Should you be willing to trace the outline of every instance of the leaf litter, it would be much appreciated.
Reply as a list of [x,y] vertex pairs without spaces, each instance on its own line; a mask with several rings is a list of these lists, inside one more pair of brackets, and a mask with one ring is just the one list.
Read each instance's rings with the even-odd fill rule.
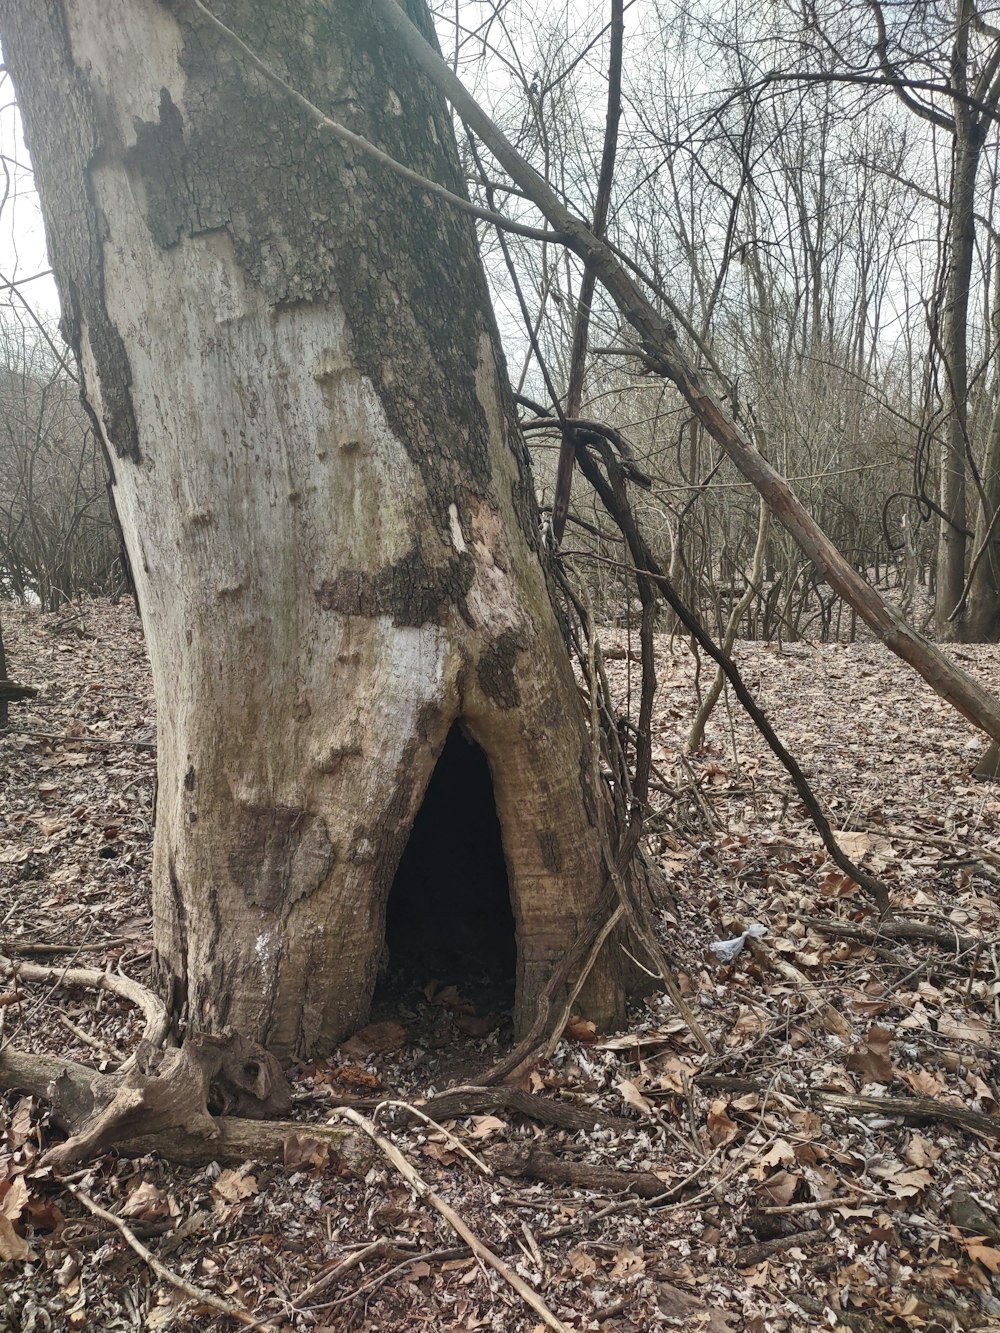
[[[438,1126],[384,1110],[378,1124],[432,1187],[570,1329],[590,1330],[1000,1329],[1000,1097],[1000,906],[1000,787],[969,778],[983,741],[879,645],[740,645],[741,667],[821,797],[846,851],[892,884],[894,920],[882,924],[861,891],[832,865],[777,766],[742,715],[720,702],[701,754],[682,754],[695,697],[695,663],[683,642],[658,639],[657,786],[650,841],[667,877],[661,938],[716,1053],[705,1055],[662,994],[634,1007],[627,1030],[602,1035],[576,1016],[553,1057],[525,1078],[524,1093],[591,1113],[592,1129],[558,1128],[498,1103]],[[370,1114],[384,1101],[421,1102],[495,1059],[509,1035],[498,1017],[429,976],[419,998],[375,1019],[328,1060],[293,1071],[301,1130],[285,1142],[285,1162],[196,1169],[107,1154],[71,1177],[181,1278],[279,1329],[532,1330],[544,1327],[496,1272],[480,1263],[376,1154],[363,1178],[339,1174],[325,1142],[308,1129],[345,1103]],[[149,898],[156,726],[142,635],[132,607],[92,601],[67,616],[4,607],[5,640],[19,676],[41,687],[39,698],[15,707],[0,746],[0,952],[27,960],[116,969],[148,985],[152,943]],[[220,1329],[234,1325],[163,1280],[38,1161],[56,1133],[44,1101],[7,1094],[0,1159],[0,1329]],[[0,1003],[4,1042],[105,1068],[135,1047],[143,1017],[119,997],[4,980]],[[992,689],[1000,688],[996,649],[958,648],[961,665]],[[624,708],[636,694],[628,652],[607,666]],[[752,922],[767,930],[727,963],[711,945],[744,934]]]

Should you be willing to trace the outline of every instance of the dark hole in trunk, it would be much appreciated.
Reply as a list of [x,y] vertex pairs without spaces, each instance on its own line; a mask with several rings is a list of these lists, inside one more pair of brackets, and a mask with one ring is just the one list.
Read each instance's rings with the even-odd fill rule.
[[488,762],[481,748],[466,738],[457,722],[451,729],[428,786],[395,877],[387,906],[384,984],[396,991],[411,982],[423,987],[431,980],[456,985],[469,1000],[487,1000],[474,992],[486,986],[494,1003],[511,1004],[516,966],[516,946],[507,873]]

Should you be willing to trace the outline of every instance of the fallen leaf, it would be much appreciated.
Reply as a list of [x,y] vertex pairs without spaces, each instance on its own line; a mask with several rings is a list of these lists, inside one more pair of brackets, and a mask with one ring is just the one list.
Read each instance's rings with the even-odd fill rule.
[[596,1272],[598,1266],[597,1261],[586,1249],[579,1247],[569,1252],[567,1257],[573,1270],[582,1276],[589,1276]]
[[710,1105],[708,1116],[708,1126],[709,1138],[713,1145],[718,1146],[732,1140],[739,1133],[739,1127],[727,1114],[727,1102],[723,1099],[718,1099]]
[[964,1013],[957,1017],[943,1013],[938,1020],[938,1030],[940,1034],[958,1040],[988,1044],[990,1040],[989,1026],[984,1020],[968,1013]]
[[237,1203],[255,1195],[258,1191],[257,1179],[252,1175],[245,1175],[238,1171],[232,1170],[223,1170],[215,1182],[212,1189],[212,1193],[221,1199],[231,1203]]
[[891,1057],[892,1034],[885,1029],[874,1025],[869,1030],[858,1047],[851,1051],[845,1062],[846,1068],[852,1072],[859,1074],[865,1083],[889,1083],[894,1075]]
[[1000,1272],[1000,1250],[978,1242],[968,1242],[965,1246],[967,1252],[972,1259],[983,1264],[993,1274]]
[[618,1280],[640,1276],[645,1270],[644,1247],[636,1247],[622,1246],[614,1256],[614,1261],[610,1274],[611,1278]]
[[329,1162],[330,1142],[305,1133],[301,1134],[292,1132],[283,1139],[283,1160],[286,1167],[293,1171],[323,1170]]
[[398,1049],[405,1043],[406,1030],[400,1023],[390,1020],[367,1025],[352,1036],[340,1049],[349,1047],[353,1050],[359,1049],[367,1053],[387,1052]]
[[129,1196],[121,1210],[123,1216],[151,1221],[167,1217],[170,1212],[168,1200],[163,1191],[150,1182],[142,1182]]
[[487,1138],[497,1132],[505,1130],[507,1126],[504,1121],[495,1116],[489,1115],[472,1116],[472,1128],[470,1132],[470,1137],[478,1140]]
[[801,1175],[782,1170],[769,1176],[754,1187],[756,1192],[763,1201],[775,1206],[784,1206],[790,1203],[802,1179]]
[[596,1027],[594,1023],[577,1015],[570,1017],[563,1031],[564,1037],[583,1043],[593,1042],[596,1037]]
[[28,1202],[28,1189],[24,1176],[19,1174],[12,1179],[0,1181],[0,1214],[11,1222],[17,1221]]
[[634,1083],[628,1080],[621,1080],[616,1086],[617,1090],[621,1095],[624,1102],[644,1115],[650,1115],[654,1109],[652,1103],[644,1097]]
[[9,1262],[24,1262],[34,1259],[35,1255],[25,1240],[16,1233],[10,1220],[6,1215],[0,1215],[0,1259]]

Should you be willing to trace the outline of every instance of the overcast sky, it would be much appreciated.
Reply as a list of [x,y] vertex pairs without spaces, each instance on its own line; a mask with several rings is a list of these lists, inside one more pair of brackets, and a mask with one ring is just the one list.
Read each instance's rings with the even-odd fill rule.
[[0,77],[0,151],[5,177],[0,179],[0,187],[6,191],[6,198],[0,211],[0,281],[4,286],[0,301],[24,312],[23,302],[6,285],[15,282],[25,284],[20,289],[23,296],[46,322],[54,322],[58,316],[58,302],[54,283],[49,276],[26,282],[48,268],[43,225],[30,171],[20,123],[13,101],[13,89],[9,77],[5,74]]

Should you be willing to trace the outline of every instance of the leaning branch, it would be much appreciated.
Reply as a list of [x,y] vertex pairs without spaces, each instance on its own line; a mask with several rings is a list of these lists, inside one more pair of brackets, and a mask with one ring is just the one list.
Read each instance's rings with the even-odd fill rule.
[[429,77],[523,192],[535,203],[554,229],[566,236],[565,244],[595,271],[621,313],[638,333],[646,364],[673,383],[705,429],[764,498],[768,506],[830,586],[844,599],[887,647],[917,671],[938,694],[996,741],[1000,742],[1000,702],[892,609],[849,563],[815,521],[785,481],[758,452],[747,435],[708,388],[685,354],[673,326],[658,313],[608,246],[568,210],[549,185],[514,148],[393,0],[370,0],[398,47]]

